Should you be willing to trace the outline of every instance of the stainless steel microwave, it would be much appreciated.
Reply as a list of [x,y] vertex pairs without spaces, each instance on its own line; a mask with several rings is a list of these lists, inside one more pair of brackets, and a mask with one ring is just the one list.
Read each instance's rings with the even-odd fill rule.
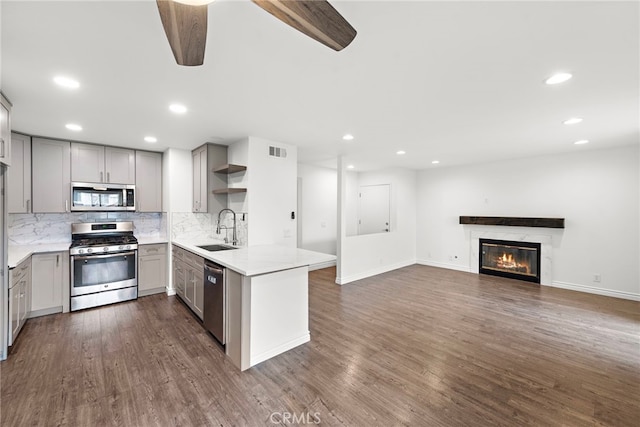
[[71,185],[71,211],[135,211],[135,185],[113,184],[85,183],[73,182]]

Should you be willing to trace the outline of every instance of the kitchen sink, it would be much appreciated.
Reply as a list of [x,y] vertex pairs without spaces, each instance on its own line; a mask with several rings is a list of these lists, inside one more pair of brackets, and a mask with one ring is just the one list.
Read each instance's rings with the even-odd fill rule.
[[218,251],[236,249],[238,248],[234,247],[217,244],[212,244],[214,245],[210,245],[196,246],[198,247],[208,251]]

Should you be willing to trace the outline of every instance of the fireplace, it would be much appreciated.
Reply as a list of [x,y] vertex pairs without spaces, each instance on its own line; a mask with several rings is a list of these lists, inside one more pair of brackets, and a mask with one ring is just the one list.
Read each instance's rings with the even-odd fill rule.
[[517,279],[536,283],[540,284],[540,273],[541,243],[498,240],[479,238],[479,273]]

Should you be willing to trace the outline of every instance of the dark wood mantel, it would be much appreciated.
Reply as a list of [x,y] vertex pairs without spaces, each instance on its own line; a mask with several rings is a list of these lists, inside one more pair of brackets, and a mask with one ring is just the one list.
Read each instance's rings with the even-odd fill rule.
[[504,226],[534,227],[553,228],[565,228],[564,222],[565,218],[541,218],[519,217],[497,217],[475,216],[460,216],[459,223],[462,224],[485,225]]

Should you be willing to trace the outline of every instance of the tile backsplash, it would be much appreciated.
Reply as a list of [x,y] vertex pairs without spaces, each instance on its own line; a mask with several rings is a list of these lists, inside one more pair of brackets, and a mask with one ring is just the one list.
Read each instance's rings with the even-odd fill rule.
[[8,214],[8,239],[10,244],[19,245],[41,244],[70,242],[71,238],[70,233],[72,223],[85,222],[132,221],[134,225],[134,235],[139,238],[152,237],[161,237],[166,235],[167,221],[165,213],[105,212],[90,212],[84,213],[34,214]]
[[[230,242],[232,238],[233,217],[231,213],[227,212],[222,218],[221,225],[229,228],[221,228],[221,234],[216,234],[216,228],[217,214],[184,212],[174,212],[172,216],[171,238],[202,242],[213,240],[224,240],[226,236]],[[238,246],[246,246],[247,242],[247,221],[248,215],[245,213],[236,213]]]

